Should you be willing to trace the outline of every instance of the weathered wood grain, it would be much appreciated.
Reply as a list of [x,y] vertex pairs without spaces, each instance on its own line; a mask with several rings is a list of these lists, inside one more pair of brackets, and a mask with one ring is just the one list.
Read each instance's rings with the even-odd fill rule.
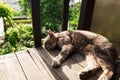
[[[51,70],[49,66],[44,62],[46,61],[42,61],[44,60],[38,55],[37,51],[34,50],[36,49],[31,48],[33,49],[28,49],[29,54],[30,54],[34,61],[41,71],[42,73],[43,78],[44,76],[44,80],[48,80],[46,79],[53,80],[60,80],[60,78],[57,74],[56,76],[56,73]],[[42,54],[41,52],[40,54]]]
[[[78,72],[84,68],[79,64],[74,61],[70,58],[69,58],[64,62],[62,63],[64,64],[60,65],[62,66],[56,69],[52,69],[58,74],[59,74],[60,78],[61,76],[63,80],[80,80],[79,75],[78,73],[80,73]],[[39,55],[42,55],[43,59],[50,65],[51,65],[52,58],[53,57],[55,57],[58,53],[58,51],[50,52],[45,51],[45,50],[40,48],[40,49],[37,50],[41,53],[43,53]],[[92,77],[87,80],[94,80],[92,79],[97,80],[97,77],[95,76]],[[50,57],[51,55],[52,57]]]
[[43,76],[41,75],[43,75],[40,70],[36,65],[31,57],[27,52],[28,51],[24,51],[21,53],[17,53],[17,56],[24,71],[26,75],[28,80],[45,80]]
[[23,71],[22,70],[20,65],[14,53],[6,55],[0,57],[0,80],[26,80],[26,78]]
[[[80,80],[79,75],[78,73],[83,69],[87,66],[86,65],[85,56],[80,54],[81,53],[74,53],[67,58],[62,64],[59,68],[53,68],[51,65],[53,57],[57,56],[59,52],[60,51],[54,51],[50,52],[47,51],[43,48],[30,48],[30,49],[22,51],[20,51],[16,53],[9,54],[1,56],[0,57],[0,80]],[[97,80],[99,76],[101,73],[101,71],[97,71],[97,73],[87,79],[88,80]]]

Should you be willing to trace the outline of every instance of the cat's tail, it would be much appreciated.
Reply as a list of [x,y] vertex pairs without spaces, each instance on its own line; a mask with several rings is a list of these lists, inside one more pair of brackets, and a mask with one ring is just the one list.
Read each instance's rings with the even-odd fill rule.
[[115,72],[113,76],[112,80],[120,80],[120,58],[116,59],[116,67]]

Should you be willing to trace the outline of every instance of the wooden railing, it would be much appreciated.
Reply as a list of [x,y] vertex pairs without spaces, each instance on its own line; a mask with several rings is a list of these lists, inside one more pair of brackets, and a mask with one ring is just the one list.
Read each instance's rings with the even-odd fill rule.
[[[78,28],[79,29],[86,30],[90,30],[90,28],[93,12],[95,0],[82,0],[81,11],[79,12],[81,12],[79,17]],[[40,17],[40,0],[31,0],[32,12],[32,19],[33,27],[34,41],[35,47],[40,47],[42,46],[41,41],[41,27],[40,22],[41,24]],[[62,17],[62,31],[67,30],[68,19],[69,5],[70,0],[63,0],[63,10],[62,14],[63,12]]]

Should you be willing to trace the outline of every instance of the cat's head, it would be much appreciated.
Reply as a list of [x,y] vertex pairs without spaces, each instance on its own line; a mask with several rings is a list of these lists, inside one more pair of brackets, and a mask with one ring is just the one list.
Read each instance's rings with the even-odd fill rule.
[[52,50],[56,47],[58,40],[58,38],[53,34],[55,33],[50,30],[48,30],[48,36],[45,38],[44,43],[44,47],[48,50]]

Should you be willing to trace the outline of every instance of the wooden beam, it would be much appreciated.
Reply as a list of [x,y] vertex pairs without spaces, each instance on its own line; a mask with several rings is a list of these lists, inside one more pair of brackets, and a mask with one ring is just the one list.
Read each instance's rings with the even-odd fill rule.
[[40,18],[40,0],[31,0],[32,12],[32,19],[33,31],[34,35],[33,33],[34,37],[34,43],[35,47],[41,47],[42,46],[41,41],[41,28],[40,21],[41,23]]
[[90,30],[90,29],[92,18],[94,8],[95,0],[82,0],[81,10],[80,13],[81,11],[79,18],[78,29],[86,30]]
[[69,1],[71,0],[63,0],[63,7],[62,20],[62,31],[67,30],[68,22],[68,18],[69,6]]

